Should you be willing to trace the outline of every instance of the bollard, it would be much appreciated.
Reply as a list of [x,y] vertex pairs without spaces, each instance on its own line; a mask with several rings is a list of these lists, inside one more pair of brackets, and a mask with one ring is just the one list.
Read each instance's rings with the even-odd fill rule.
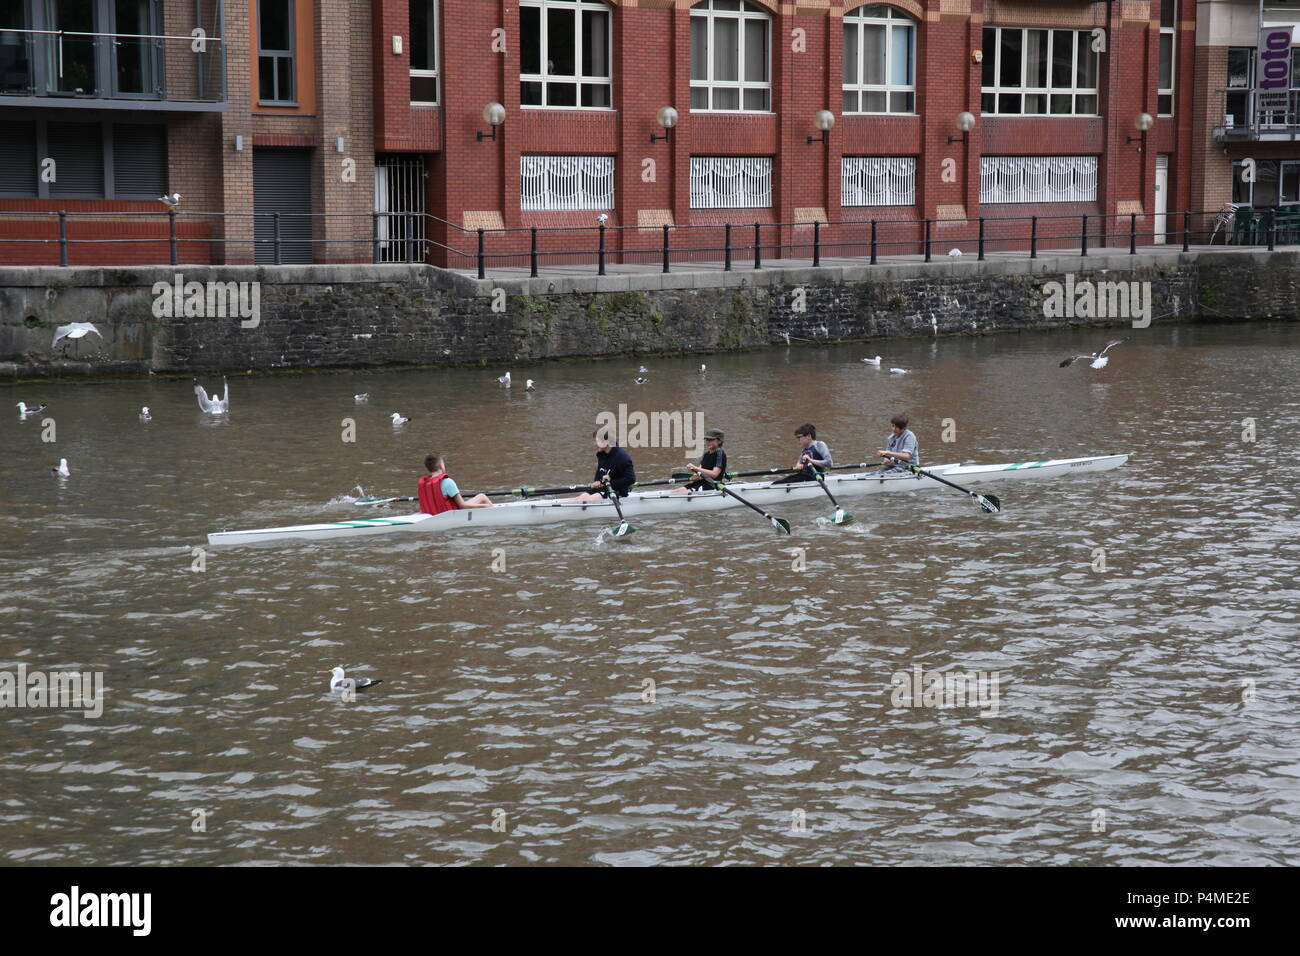
[[1037,259],[1037,248],[1038,232],[1037,228],[1038,216],[1031,216],[1031,248],[1030,259]]
[[1136,255],[1137,235],[1137,215],[1134,213],[1130,213],[1130,244],[1129,255]]
[[175,210],[168,210],[169,228],[169,242],[170,264],[174,266],[178,264],[178,247],[176,213]]
[[281,236],[280,213],[273,213],[273,243],[274,265],[281,265]]
[[667,224],[663,224],[662,229],[662,235],[663,239],[662,246],[662,269],[663,273],[670,273],[670,258],[669,235],[670,226]]
[[1085,258],[1088,254],[1088,214],[1082,215],[1082,240],[1081,255]]
[[531,277],[537,277],[539,273],[538,266],[538,255],[537,236],[538,232],[537,227],[530,227],[530,273]]
[[477,276],[480,280],[485,278],[484,230],[480,227],[477,231]]
[[66,266],[69,264],[68,257],[68,243],[66,217],[66,212],[61,210],[58,212],[59,220],[59,235],[60,257],[60,266]]
[[932,222],[928,217],[925,221],[925,254],[924,261],[928,263],[932,261]]
[[1191,213],[1189,210],[1184,212],[1184,232],[1183,252],[1190,252],[1190,231]]
[[870,264],[875,265],[878,263],[877,246],[877,220],[871,220],[871,245]]
[[380,261],[379,222],[379,213],[372,213],[372,262],[377,265]]
[[761,225],[755,222],[754,227],[755,236],[754,245],[754,267],[756,270],[761,269],[762,265],[761,254]]
[[598,266],[598,276],[606,276],[606,240],[605,236],[606,230],[606,226],[602,223],[599,227]]
[[978,233],[978,261],[985,261],[986,220],[982,215],[978,221],[979,232]]
[[724,271],[728,272],[732,270],[732,241],[731,237],[732,225],[728,222],[724,227]]
[[814,221],[814,246],[813,267],[820,267],[820,221]]

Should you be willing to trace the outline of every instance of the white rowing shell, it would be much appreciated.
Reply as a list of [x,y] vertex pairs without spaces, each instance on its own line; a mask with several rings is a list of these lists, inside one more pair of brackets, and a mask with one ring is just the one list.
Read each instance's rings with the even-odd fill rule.
[[[612,503],[602,500],[583,502],[548,499],[513,501],[486,508],[457,510],[434,515],[420,513],[381,518],[208,534],[208,545],[225,546],[271,541],[308,540],[372,536],[408,532],[431,533],[469,529],[535,525],[577,520],[619,520]],[[1128,455],[1109,456],[989,465],[940,465],[925,469],[964,486],[1012,480],[1045,479],[1067,475],[1108,471],[1126,464]],[[681,515],[743,507],[737,500],[712,490],[677,495],[670,490],[635,492],[620,501],[625,518]],[[869,472],[827,476],[826,484],[837,498],[889,492],[934,492],[951,490],[934,480],[909,474],[882,476]],[[807,482],[778,485],[765,481],[731,483],[726,486],[752,503],[765,509],[786,503],[827,498],[815,483]]]

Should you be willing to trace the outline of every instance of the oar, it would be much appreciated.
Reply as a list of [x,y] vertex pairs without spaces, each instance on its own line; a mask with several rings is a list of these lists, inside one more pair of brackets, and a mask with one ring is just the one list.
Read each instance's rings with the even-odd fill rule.
[[854,520],[854,515],[845,511],[838,503],[825,482],[824,474],[818,472],[815,480],[830,499],[835,508],[831,518],[833,523],[839,525],[850,523]]
[[621,523],[611,531],[612,536],[616,538],[632,534],[636,531],[625,519],[622,512],[618,494],[611,486],[606,475],[604,481],[606,497],[613,503]]
[[926,476],[964,493],[977,501],[983,511],[990,514],[1001,512],[1001,499],[992,494],[982,495],[954,483],[914,465],[895,459],[896,463],[918,475]]
[[417,501],[418,499],[412,496],[388,497],[382,497],[366,496],[355,499],[353,504],[359,506],[377,506],[397,502]]
[[790,527],[789,522],[782,518],[775,517],[725,487],[725,483],[718,482],[704,474],[698,476],[712,487],[726,495],[731,497],[763,516],[770,522],[777,533],[790,534]]

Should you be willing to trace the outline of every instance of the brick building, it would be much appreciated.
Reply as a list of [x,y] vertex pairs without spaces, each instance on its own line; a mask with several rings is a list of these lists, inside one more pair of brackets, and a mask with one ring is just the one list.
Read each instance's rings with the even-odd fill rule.
[[[722,247],[724,222],[740,226],[735,245],[753,244],[755,224],[768,255],[810,242],[814,226],[830,248],[861,255],[876,220],[884,253],[911,251],[927,227],[939,251],[973,241],[977,217],[987,217],[989,238],[1024,235],[1032,215],[1045,242],[1077,247],[1085,214],[1093,243],[1140,222],[1144,242],[1180,238],[1181,210],[1215,209],[1233,197],[1260,206],[1300,203],[1294,192],[1299,68],[1288,76],[1289,107],[1256,111],[1254,49],[1260,20],[1300,23],[1300,0],[896,0],[888,4],[793,0],[9,0],[0,23],[0,260],[58,262],[59,243],[19,244],[4,239],[68,237],[72,263],[168,261],[174,234],[180,261],[331,261],[421,258],[460,267],[471,264],[479,229],[518,231],[486,234],[495,262],[518,264],[538,226],[542,251],[591,250],[597,217],[606,217],[610,255],[653,257],[666,224],[676,247]],[[1232,163],[1253,157],[1263,178],[1247,184]],[[179,214],[169,217],[156,195],[180,192]]]

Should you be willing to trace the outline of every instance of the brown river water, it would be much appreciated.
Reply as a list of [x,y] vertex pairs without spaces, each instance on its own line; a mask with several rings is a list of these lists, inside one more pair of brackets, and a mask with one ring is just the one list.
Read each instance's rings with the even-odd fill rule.
[[[496,385],[497,369],[231,377],[231,414],[215,421],[198,412],[190,379],[4,387],[0,419],[0,672],[101,672],[103,710],[0,706],[0,861],[24,864],[1297,864],[1300,852],[1300,326],[1259,324],[1126,329],[1107,369],[1058,368],[1060,358],[1100,346],[1110,330],[793,347],[741,354],[517,365],[511,390]],[[595,467],[590,438],[596,414],[623,404],[641,411],[699,411],[725,433],[733,470],[787,465],[795,456],[792,427],[811,420],[841,462],[860,461],[882,445],[892,413],[909,412],[928,465],[1132,453],[1120,471],[996,486],[1005,510],[991,517],[957,492],[849,499],[853,525],[827,524],[828,502],[783,505],[790,538],[747,511],[636,521],[637,533],[618,543],[589,522],[432,536],[274,545],[194,553],[210,531],[377,516],[348,502],[351,493],[413,494],[424,454],[442,450],[465,491],[588,481]],[[902,706],[890,678],[914,670],[983,673],[998,691],[996,708]],[[334,665],[386,682],[347,701],[326,686]],[[682,450],[636,449],[642,480],[680,469]],[[50,408],[20,423],[17,400]],[[356,442],[342,442],[342,419],[356,420]],[[43,418],[55,420],[55,442],[42,442]],[[884,370],[859,361],[881,352]],[[394,430],[391,411],[414,419]],[[50,474],[66,457],[71,477]]]

